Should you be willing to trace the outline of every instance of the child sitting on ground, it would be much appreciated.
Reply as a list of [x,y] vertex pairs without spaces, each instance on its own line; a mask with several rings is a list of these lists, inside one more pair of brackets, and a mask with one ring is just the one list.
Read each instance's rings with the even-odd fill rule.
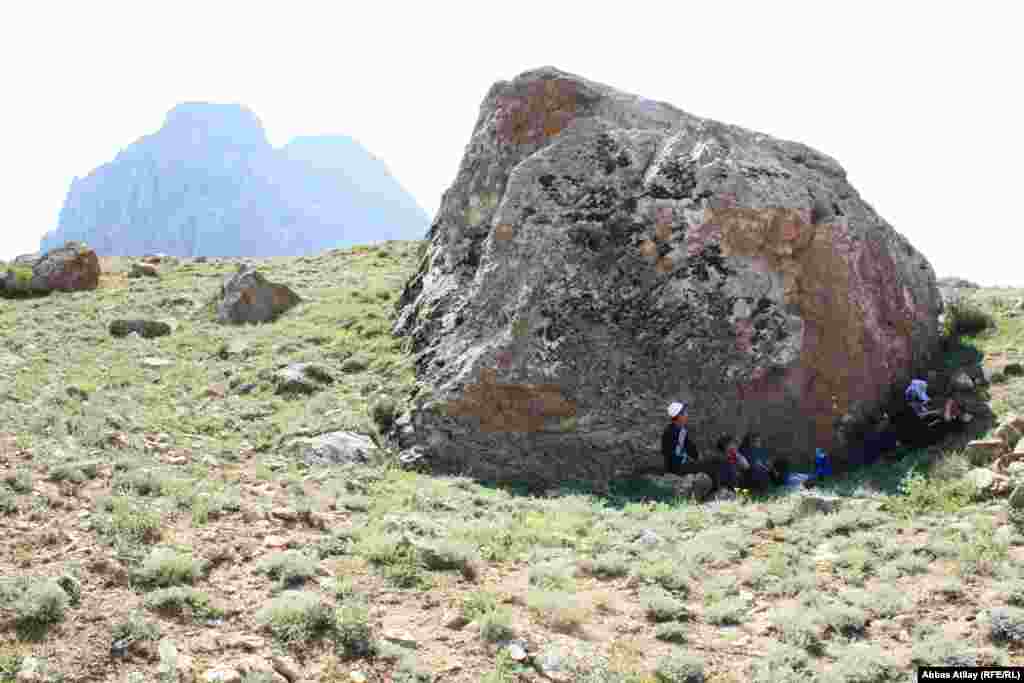
[[722,488],[737,488],[746,483],[747,476],[751,467],[749,462],[745,456],[739,452],[739,443],[732,435],[721,435],[716,445],[718,451],[724,458],[720,480]]
[[756,490],[766,490],[773,484],[779,485],[785,481],[785,464],[782,460],[777,462],[772,460],[765,449],[760,434],[752,431],[745,436],[739,448],[739,452],[745,455],[750,465],[748,480],[750,488]]

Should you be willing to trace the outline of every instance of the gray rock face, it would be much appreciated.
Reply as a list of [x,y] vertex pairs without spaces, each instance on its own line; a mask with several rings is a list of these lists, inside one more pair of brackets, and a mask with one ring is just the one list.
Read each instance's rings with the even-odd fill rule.
[[225,278],[222,288],[217,317],[219,322],[235,324],[271,322],[303,300],[287,286],[270,282],[250,266],[242,263],[236,273]]
[[342,137],[300,137],[279,150],[270,146],[258,117],[242,106],[186,102],[169,111],[162,129],[131,144],[113,160],[72,183],[55,231],[43,238],[40,248],[44,251],[71,238],[90,242],[100,255],[136,255],[155,251],[177,256],[254,256],[297,255],[390,239],[422,239],[430,219],[380,162],[353,139]]
[[646,468],[659,465],[658,443],[669,401],[688,399],[701,450],[711,450],[713,435],[758,430],[769,448],[809,462],[817,445],[836,455],[836,424],[845,414],[861,420],[926,363],[937,347],[941,301],[930,263],[861,199],[836,161],[803,145],[697,117],[548,67],[494,85],[487,94],[460,168],[431,229],[427,251],[400,298],[395,333],[410,337],[418,378],[428,390],[416,396],[410,419],[431,463],[440,470],[548,482],[568,479],[609,480],[622,467]]

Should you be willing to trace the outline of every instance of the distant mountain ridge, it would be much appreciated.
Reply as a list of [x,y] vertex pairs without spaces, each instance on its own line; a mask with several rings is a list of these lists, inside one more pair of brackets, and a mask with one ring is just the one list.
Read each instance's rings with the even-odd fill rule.
[[422,239],[429,225],[429,217],[390,172],[385,163],[348,136],[302,136],[275,150],[269,143],[261,122],[251,110],[239,104],[181,103],[169,111],[161,128],[125,148],[110,162],[73,181],[60,214],[58,227],[43,237],[39,248],[44,252],[72,239],[86,242],[101,256],[118,256],[157,252],[181,256],[254,256],[303,255],[326,249],[396,239]]

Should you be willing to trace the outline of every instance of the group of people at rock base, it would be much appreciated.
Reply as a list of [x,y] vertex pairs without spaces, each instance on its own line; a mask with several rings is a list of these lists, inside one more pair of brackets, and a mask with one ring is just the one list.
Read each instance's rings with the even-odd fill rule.
[[[763,491],[780,484],[812,485],[815,480],[832,473],[826,455],[819,448],[816,471],[813,475],[791,472],[787,459],[769,456],[759,434],[752,432],[745,435],[742,440],[731,434],[720,435],[716,443],[716,454],[710,457],[701,457],[689,420],[689,403],[676,401],[670,404],[667,410],[671,420],[663,432],[661,445],[666,472],[678,475],[704,473],[710,477],[714,489],[746,489],[752,491]],[[914,378],[904,391],[904,405],[894,418],[884,414],[876,427],[851,446],[848,457],[850,466],[874,464],[885,453],[898,449],[902,446],[921,448],[937,442],[961,428],[972,419],[953,398],[946,399],[941,410],[936,407],[927,392],[927,382]]]

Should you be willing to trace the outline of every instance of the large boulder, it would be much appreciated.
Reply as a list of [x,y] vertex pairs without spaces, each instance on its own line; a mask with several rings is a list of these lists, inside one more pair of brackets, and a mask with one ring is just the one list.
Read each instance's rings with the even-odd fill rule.
[[848,413],[861,421],[898,387],[926,366],[938,344],[939,293],[930,263],[858,196],[838,162],[808,147],[699,117],[548,67],[494,85],[486,96],[455,181],[444,197],[418,270],[404,287],[394,331],[409,337],[420,385],[409,417],[435,469],[549,483],[566,479],[608,480],[622,467],[657,467],[666,404],[688,398],[698,446],[709,451],[717,434],[757,429],[771,448],[810,460],[816,445],[834,450],[838,420]]
[[33,294],[46,293],[54,290],[66,292],[97,289],[101,271],[98,257],[92,249],[80,242],[66,242],[63,247],[55,248],[41,256],[31,255],[19,256],[8,268],[2,280],[3,284],[1,288],[11,293],[22,294]]
[[217,317],[219,322],[235,324],[270,322],[302,301],[300,297],[286,285],[269,282],[258,272],[246,264],[241,264],[236,273],[226,277],[223,283]]

